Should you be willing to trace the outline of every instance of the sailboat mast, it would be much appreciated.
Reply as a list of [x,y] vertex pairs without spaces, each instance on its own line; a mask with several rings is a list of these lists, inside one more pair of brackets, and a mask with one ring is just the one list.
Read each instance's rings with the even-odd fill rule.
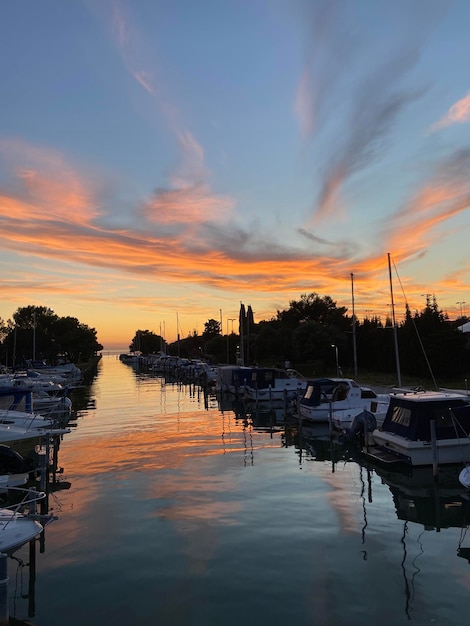
[[394,300],[393,296],[392,275],[391,268],[390,253],[387,253],[388,259],[389,276],[391,299],[391,304],[392,320],[394,336],[394,342],[396,362],[398,387],[401,387],[401,377],[399,355],[398,347],[397,328],[395,316]]
[[179,325],[179,321],[178,312],[176,313],[177,329],[177,348],[178,358],[180,355],[180,338]]
[[351,281],[352,303],[352,328],[353,350],[353,355],[354,375],[357,379],[357,357],[356,334],[356,318],[355,314],[354,291],[354,275],[355,274],[351,273]]

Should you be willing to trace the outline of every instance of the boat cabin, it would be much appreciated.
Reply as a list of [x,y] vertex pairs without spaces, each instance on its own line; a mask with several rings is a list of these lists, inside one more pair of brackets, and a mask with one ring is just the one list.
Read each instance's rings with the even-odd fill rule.
[[32,391],[29,389],[21,388],[14,386],[9,387],[5,386],[0,386],[0,410],[17,411],[24,411],[30,413],[33,411],[33,406]]
[[216,384],[216,391],[234,393],[232,394],[237,394],[240,389],[245,385],[250,376],[252,371],[252,367],[226,365],[228,366],[220,366],[217,371]]
[[446,394],[427,392],[423,394],[401,394],[396,396],[392,395],[387,413],[382,425],[381,431],[392,433],[413,441],[431,441],[431,421],[435,423],[437,440],[467,437],[470,432],[470,405],[465,398]]
[[354,397],[361,398],[361,388],[354,380],[338,378],[319,378],[306,381],[307,385],[301,401],[302,404],[314,407],[335,402],[342,401],[349,397]]

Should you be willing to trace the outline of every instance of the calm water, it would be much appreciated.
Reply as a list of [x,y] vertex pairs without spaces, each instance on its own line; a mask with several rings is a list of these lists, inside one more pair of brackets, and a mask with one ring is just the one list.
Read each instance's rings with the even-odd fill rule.
[[[470,533],[465,537],[470,515],[455,476],[446,477],[440,489],[434,489],[428,473],[406,477],[389,475],[382,477],[331,446],[327,438],[315,439],[314,433],[285,428],[283,420],[256,414],[238,418],[230,405],[220,407],[215,397],[206,398],[194,386],[166,383],[161,378],[139,375],[112,355],[104,356],[93,384],[75,400],[79,411],[73,432],[65,436],[58,454],[63,488],[51,493],[50,503],[59,519],[46,528],[43,551],[37,550],[35,592],[28,597],[28,568],[9,560],[11,614],[41,626],[71,626],[79,624],[229,626],[252,625],[389,625],[412,624],[467,625],[470,596],[470,564],[458,551],[470,547]],[[29,550],[25,547],[16,554],[26,565]]]

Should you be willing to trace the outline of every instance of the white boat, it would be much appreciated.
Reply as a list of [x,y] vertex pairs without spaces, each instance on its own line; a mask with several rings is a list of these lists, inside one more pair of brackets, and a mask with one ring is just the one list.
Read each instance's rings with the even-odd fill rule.
[[[5,387],[0,385],[0,425],[13,426],[23,428],[50,428],[54,426],[55,422],[50,416],[55,415],[63,415],[71,410],[72,402],[67,396],[61,396],[54,398],[48,394],[36,396],[30,389],[15,387]],[[38,410],[33,412],[33,405]]]
[[70,428],[24,428],[19,426],[15,426],[0,424],[0,443],[8,443],[10,446],[13,442],[17,442],[29,439],[33,440],[37,439],[38,441],[43,437],[67,434],[71,432]]
[[47,416],[61,414],[70,413],[72,408],[72,401],[67,395],[50,395],[44,392],[33,392],[33,405],[38,414]]
[[60,383],[54,382],[49,378],[40,376],[36,377],[28,376],[26,372],[12,376],[4,376],[0,377],[0,387],[17,387],[22,389],[31,390],[32,392],[41,391],[51,394],[62,393],[67,389]]
[[307,381],[305,392],[299,402],[299,410],[301,418],[315,422],[324,422],[336,415],[338,427],[341,431],[351,424],[354,418],[364,410],[380,415],[390,398],[389,394],[379,394],[367,387],[361,387],[356,381],[346,378],[318,378]]
[[25,411],[9,410],[0,409],[0,425],[4,426],[4,425],[22,428],[35,429],[39,428],[46,429],[54,426],[54,421],[43,416],[37,413],[30,413]]
[[251,367],[236,365],[224,365],[218,367],[215,385],[215,391],[219,393],[229,393],[237,396],[243,388],[251,374],[252,370]]
[[385,419],[390,401],[390,394],[379,394],[368,388],[361,387],[361,400],[365,400],[369,408],[363,408],[357,407],[335,410],[332,411],[332,423],[334,428],[341,432],[348,431],[352,428],[353,424],[361,415],[365,411],[373,415],[376,427],[380,427]]
[[243,388],[244,397],[248,400],[260,401],[263,402],[291,400],[296,399],[298,395],[303,393],[307,385],[307,381],[290,374],[285,370],[277,368],[258,368],[256,367],[251,369],[249,376],[245,380]]
[[[22,489],[17,490],[25,493],[25,499],[20,503],[10,507],[0,508],[0,552],[11,553],[26,543],[36,538],[43,532],[44,526],[37,520],[35,515],[21,512],[22,507],[27,506],[31,506],[32,502],[39,500],[45,497],[45,493],[41,492],[32,492]],[[48,523],[54,519],[52,516],[46,516],[44,523]],[[34,495],[33,499],[30,497]]]
[[32,391],[24,389],[4,387],[0,387],[0,443],[8,443],[30,439],[38,439],[44,436],[69,433],[71,429],[58,428],[54,428],[55,422],[36,413],[32,412]]
[[385,461],[395,460],[416,466],[470,463],[470,401],[461,394],[427,391],[391,394],[390,404],[381,428],[374,430],[372,434],[374,445],[367,450],[366,454],[374,459]]
[[21,514],[13,512],[8,509],[0,509],[0,551],[5,552],[9,552],[18,548],[29,541],[39,536],[43,530],[43,526],[36,520],[26,517]]

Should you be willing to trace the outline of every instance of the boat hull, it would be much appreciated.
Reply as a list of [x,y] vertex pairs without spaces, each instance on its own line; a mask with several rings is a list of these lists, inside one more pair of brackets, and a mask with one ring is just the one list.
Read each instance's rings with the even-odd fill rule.
[[10,552],[15,550],[23,545],[39,536],[43,530],[42,525],[35,520],[21,517],[15,517],[9,518],[5,517],[0,520],[0,552]]
[[470,439],[466,438],[444,439],[436,441],[436,458],[434,458],[434,453],[431,441],[415,441],[399,437],[395,434],[391,434],[387,432],[376,430],[372,435],[375,444],[380,448],[390,453],[402,458],[403,461],[409,463],[414,466],[420,466],[433,465],[435,461],[440,465],[447,464],[466,463],[470,462]]

